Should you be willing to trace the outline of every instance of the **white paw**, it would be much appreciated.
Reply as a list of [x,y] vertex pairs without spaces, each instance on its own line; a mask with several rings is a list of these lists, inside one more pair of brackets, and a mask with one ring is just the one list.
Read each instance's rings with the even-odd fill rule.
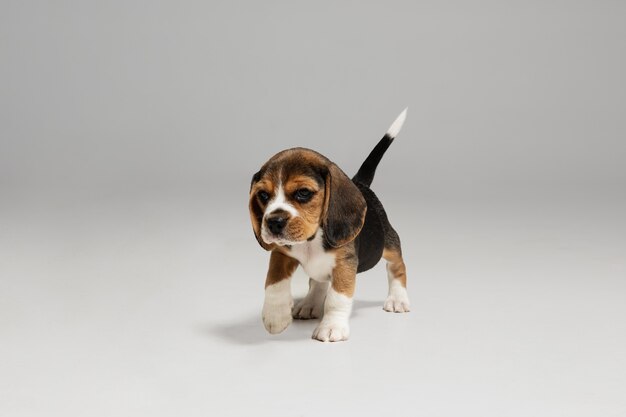
[[405,289],[403,293],[399,291],[389,295],[385,301],[383,308],[385,311],[390,312],[402,313],[410,311],[410,303]]
[[323,312],[323,305],[324,299],[319,300],[314,298],[305,298],[298,302],[294,308],[292,312],[293,318],[300,319],[316,319],[321,317]]
[[265,303],[263,307],[262,316],[264,325],[267,331],[272,334],[277,334],[283,331],[291,324],[292,320],[291,312],[293,303],[289,303],[273,304]]
[[334,320],[333,321],[321,322],[319,326],[314,330],[312,337],[314,339],[325,342],[335,342],[347,340],[349,337],[350,330],[347,322]]

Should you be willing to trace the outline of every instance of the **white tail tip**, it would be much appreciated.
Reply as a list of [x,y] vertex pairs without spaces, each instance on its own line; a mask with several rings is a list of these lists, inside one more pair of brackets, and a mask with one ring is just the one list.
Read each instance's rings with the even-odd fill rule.
[[407,106],[400,114],[392,124],[388,130],[387,133],[391,138],[395,138],[397,136],[401,129],[405,121],[407,113],[408,108]]

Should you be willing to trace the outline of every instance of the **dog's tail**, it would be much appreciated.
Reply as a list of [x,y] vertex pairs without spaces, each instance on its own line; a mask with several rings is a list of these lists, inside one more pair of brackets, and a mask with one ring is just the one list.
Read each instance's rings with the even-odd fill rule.
[[384,154],[400,131],[405,121],[408,108],[405,108],[392,124],[382,139],[381,139],[368,156],[363,163],[357,173],[353,178],[353,182],[358,182],[369,187],[373,181],[376,169]]

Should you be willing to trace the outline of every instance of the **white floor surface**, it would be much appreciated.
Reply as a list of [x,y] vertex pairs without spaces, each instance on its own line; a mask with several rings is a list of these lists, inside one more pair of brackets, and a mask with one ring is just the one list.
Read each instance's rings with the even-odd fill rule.
[[[413,311],[407,314],[386,313],[382,309],[387,287],[384,263],[359,276],[349,341],[329,345],[310,339],[315,321],[294,322],[282,335],[267,335],[260,320],[267,255],[254,241],[245,206],[233,211],[217,207],[209,200],[188,201],[173,198],[53,204],[5,205],[0,215],[0,416],[273,416],[474,416],[478,417],[539,416],[625,416],[626,408],[626,205],[605,203],[459,204],[419,204],[408,209],[398,202],[386,206],[403,242]],[[295,296],[303,296],[308,281],[299,269],[294,280]]]

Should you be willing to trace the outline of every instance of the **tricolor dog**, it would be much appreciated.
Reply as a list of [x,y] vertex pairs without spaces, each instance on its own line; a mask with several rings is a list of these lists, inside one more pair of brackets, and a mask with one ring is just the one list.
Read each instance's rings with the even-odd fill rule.
[[[406,115],[405,108],[366,159],[352,180],[333,162],[313,150],[302,148],[293,148],[280,152],[267,161],[252,178],[249,202],[249,209],[253,230],[259,244],[271,253],[265,285],[265,298],[262,315],[265,328],[272,334],[280,333],[288,327],[293,318],[304,319],[323,318],[311,336],[315,339],[333,342],[347,340],[349,336],[349,322],[357,273],[369,270],[377,264],[381,257],[387,261],[389,292],[383,307],[385,311],[401,313],[409,311],[409,301],[406,289],[406,271],[398,235],[390,224],[382,204],[370,188],[378,164],[403,125]],[[299,264],[309,276],[309,291],[305,298],[294,306],[290,285],[291,277]]]

